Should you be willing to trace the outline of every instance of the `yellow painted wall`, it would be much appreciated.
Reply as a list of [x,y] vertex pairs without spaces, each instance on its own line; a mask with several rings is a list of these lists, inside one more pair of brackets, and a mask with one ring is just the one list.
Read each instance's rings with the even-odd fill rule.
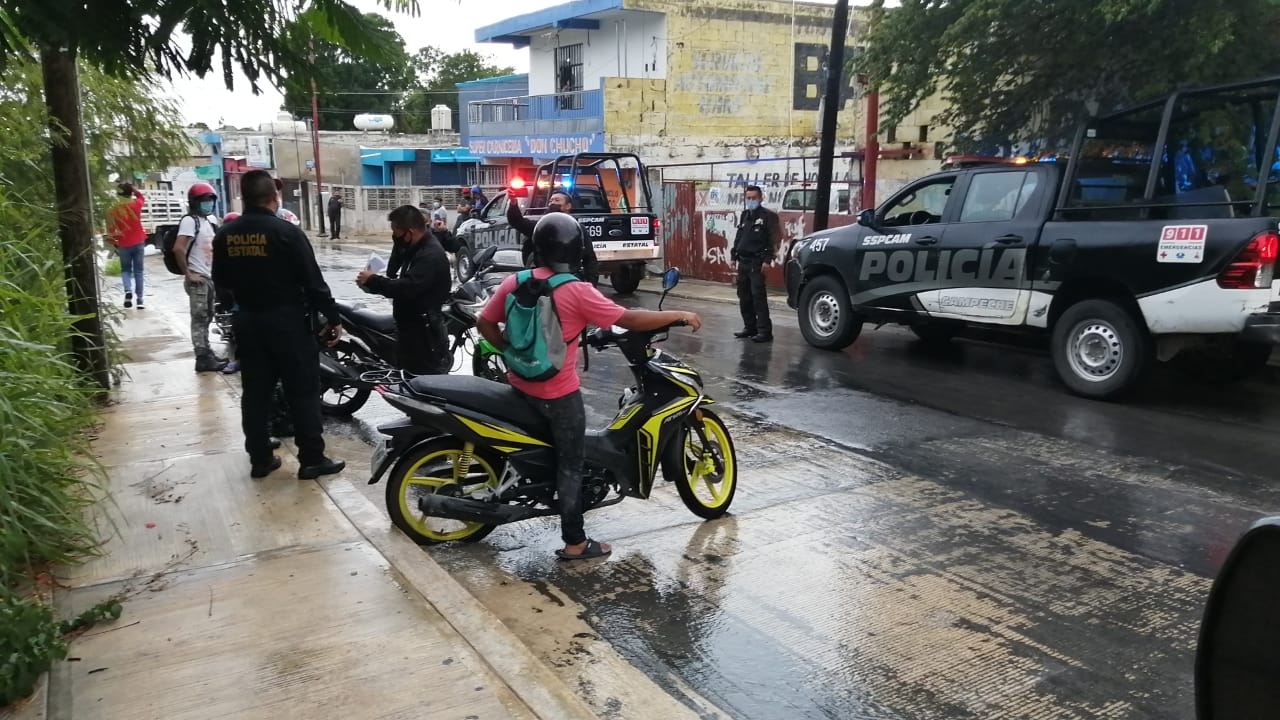
[[[667,77],[663,109],[650,117],[642,132],[655,133],[651,123],[659,121],[665,135],[737,138],[817,138],[817,102],[822,93],[820,56],[829,43],[833,6],[770,0],[626,0],[625,8],[666,13]],[[841,137],[850,140],[862,136],[860,101],[848,100],[840,119]],[[619,86],[613,94],[606,89],[606,114],[613,112],[612,119],[623,120],[644,101],[625,97]],[[861,16],[855,9],[850,48],[857,44]],[[606,118],[606,132],[627,133],[636,131],[610,124]],[[651,95],[659,90],[646,88]]]
[[603,80],[603,102],[604,126],[608,131],[619,132],[618,128],[634,128],[638,125],[648,128],[661,127],[667,125],[667,81],[659,79],[611,78]]

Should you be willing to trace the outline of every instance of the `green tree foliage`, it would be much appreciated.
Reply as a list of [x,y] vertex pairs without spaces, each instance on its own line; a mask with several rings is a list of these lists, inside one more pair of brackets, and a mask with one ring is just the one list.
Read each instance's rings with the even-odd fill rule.
[[[366,112],[388,114],[395,109],[402,94],[414,84],[412,66],[402,38],[388,19],[375,13],[366,13],[364,17],[383,52],[382,57],[372,59],[355,53],[338,43],[323,41],[314,43],[314,60],[304,69],[285,78],[282,85],[286,108],[295,114],[304,115],[310,113],[312,93],[311,80],[315,80],[322,130],[354,130],[353,120],[355,115]],[[309,54],[310,34],[302,27],[290,37],[299,55]]]
[[[84,429],[95,421],[92,383],[79,371],[69,351],[73,318],[68,316],[62,254],[55,240],[58,228],[52,168],[39,160],[47,150],[48,120],[43,100],[40,65],[31,60],[11,63],[0,81],[0,126],[6,129],[0,148],[0,607],[0,706],[29,694],[38,676],[66,653],[62,635],[72,628],[57,624],[50,610],[25,597],[32,567],[72,562],[97,550],[97,534],[83,513],[100,495]],[[90,177],[96,180],[94,197],[110,203],[109,173],[167,164],[188,153],[177,110],[159,97],[152,82],[115,77],[85,66],[80,75]],[[85,614],[78,623],[102,618]],[[119,617],[116,604],[106,617]]]
[[515,72],[514,68],[494,66],[489,58],[469,50],[453,53],[447,53],[437,48],[428,46],[420,49],[412,58],[412,64],[416,77],[416,88],[406,95],[402,103],[403,127],[409,132],[425,132],[430,126],[430,112],[436,105],[445,104],[451,109],[454,129],[459,127],[459,103],[456,85],[461,82],[509,75]]
[[[179,73],[203,76],[220,71],[229,90],[234,88],[235,68],[239,68],[255,90],[265,81],[277,83],[286,75],[307,67],[307,49],[292,41],[300,28],[320,40],[347,46],[367,58],[383,59],[389,49],[381,45],[382,36],[365,14],[346,0],[295,0],[264,2],[257,0],[91,0],[17,0],[0,6],[0,68],[5,60],[24,55],[31,45],[70,50],[111,75],[126,76],[155,72],[167,78]],[[378,4],[390,10],[418,14],[418,0],[378,0]],[[188,35],[190,42],[179,42],[178,30]]]
[[[78,367],[105,392],[111,378],[98,298],[91,244],[91,216],[88,169],[79,99],[78,60],[119,78],[138,77],[154,72],[166,77],[191,73],[203,77],[213,71],[216,59],[228,89],[233,89],[235,68],[243,71],[255,93],[263,79],[278,85],[282,79],[306,65],[298,43],[290,41],[302,29],[320,41],[339,43],[371,60],[383,59],[387,51],[363,14],[346,0],[290,0],[264,3],[247,0],[92,0],[12,0],[0,5],[0,73],[36,54],[40,59],[48,119],[47,145],[54,176],[58,227],[68,288],[68,313],[75,318],[71,338]],[[418,0],[378,0],[383,7],[417,14]],[[179,29],[187,35],[187,42],[180,42]]]
[[[12,65],[0,82],[0,127],[6,128],[5,142],[0,144],[0,428],[0,562],[0,589],[11,587],[32,564],[67,561],[92,547],[93,539],[79,512],[88,499],[82,491],[84,439],[78,437],[79,430],[93,419],[84,377],[78,377],[68,354],[68,334],[72,320],[66,313],[61,253],[53,240],[57,230],[52,171],[40,161],[46,139],[47,118],[42,100],[40,67],[31,61]],[[128,174],[132,168],[165,166],[188,153],[178,113],[151,83],[116,78],[91,68],[83,68],[81,96],[84,116],[92,131],[87,134],[90,176],[97,180],[94,193],[103,208],[113,199],[107,176],[113,172]],[[120,155],[121,149],[134,148],[131,156]]]
[[904,0],[898,8],[885,8],[882,0],[871,7],[867,49],[856,62],[857,70],[878,81],[886,124],[896,124],[925,99],[939,91],[950,106],[938,120],[954,129],[956,149],[969,150],[1026,142],[1037,148],[1057,148],[1070,139],[1077,123],[1091,111],[1105,113],[1185,87],[1234,81],[1280,71],[1280,8],[1275,0]]

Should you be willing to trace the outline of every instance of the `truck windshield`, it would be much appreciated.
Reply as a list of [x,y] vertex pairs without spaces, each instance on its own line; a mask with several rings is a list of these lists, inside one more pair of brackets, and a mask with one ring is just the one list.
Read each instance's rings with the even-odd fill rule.
[[[1163,103],[1099,120],[1089,126],[1073,170],[1065,208],[1098,210],[1104,217],[1127,217],[1123,209],[1143,208],[1148,218],[1211,218],[1249,215],[1256,201],[1260,182],[1266,185],[1262,214],[1280,214],[1280,155],[1273,147],[1267,157],[1267,141],[1276,107],[1277,87],[1269,87],[1185,94],[1177,100],[1163,147],[1156,148],[1164,107]],[[1153,164],[1157,165],[1154,188],[1148,196],[1147,187]]]

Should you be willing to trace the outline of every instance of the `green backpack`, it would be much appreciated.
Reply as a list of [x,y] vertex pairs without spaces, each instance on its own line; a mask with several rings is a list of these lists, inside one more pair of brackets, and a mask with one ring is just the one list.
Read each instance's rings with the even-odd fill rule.
[[517,286],[508,296],[505,303],[506,323],[504,333],[507,344],[503,357],[509,370],[519,377],[531,381],[545,381],[551,379],[563,369],[566,363],[567,345],[552,296],[555,289],[564,284],[579,279],[570,273],[559,273],[545,280],[534,279],[532,270],[524,270],[517,275]]

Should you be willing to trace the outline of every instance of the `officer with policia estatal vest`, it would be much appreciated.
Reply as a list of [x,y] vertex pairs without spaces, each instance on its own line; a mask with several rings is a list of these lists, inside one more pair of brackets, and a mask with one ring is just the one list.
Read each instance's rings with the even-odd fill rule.
[[282,466],[269,433],[273,389],[280,380],[291,412],[298,453],[299,479],[311,479],[340,472],[346,464],[325,457],[320,403],[319,348],[311,326],[311,313],[322,313],[328,321],[320,333],[326,344],[337,344],[341,331],[335,302],[317,264],[309,239],[300,228],[277,216],[280,200],[275,181],[266,171],[253,170],[243,176],[241,187],[245,210],[240,217],[222,227],[213,240],[213,283],[232,292],[238,307],[233,320],[242,380],[242,425],[253,478],[263,478]]

